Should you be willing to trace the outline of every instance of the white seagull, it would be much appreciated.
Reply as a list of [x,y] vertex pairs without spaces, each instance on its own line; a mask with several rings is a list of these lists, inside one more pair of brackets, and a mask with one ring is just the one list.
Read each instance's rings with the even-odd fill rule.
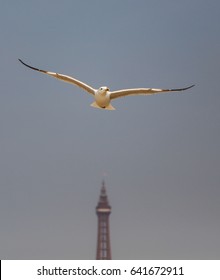
[[108,87],[104,86],[100,87],[99,89],[95,89],[92,87],[72,77],[65,75],[48,71],[42,70],[39,69],[31,66],[25,63],[20,59],[18,60],[27,67],[40,72],[61,80],[75,85],[83,89],[89,93],[94,96],[95,101],[90,105],[96,108],[108,110],[115,110],[115,109],[111,104],[111,100],[122,97],[130,95],[150,95],[159,93],[177,91],[175,92],[182,91],[192,88],[194,85],[189,86],[184,88],[171,89],[167,89],[145,88],[139,88],[125,89],[114,91],[110,91]]

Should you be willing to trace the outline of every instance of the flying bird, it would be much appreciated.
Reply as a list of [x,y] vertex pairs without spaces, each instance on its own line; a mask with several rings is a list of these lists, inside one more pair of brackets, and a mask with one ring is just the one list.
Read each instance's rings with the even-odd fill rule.
[[19,60],[20,62],[27,67],[40,72],[48,75],[63,81],[69,83],[73,84],[81,88],[86,91],[93,96],[95,100],[91,105],[92,106],[96,108],[108,110],[115,110],[115,108],[111,105],[111,101],[114,99],[126,96],[133,95],[151,95],[159,93],[168,92],[177,92],[186,90],[191,88],[195,85],[188,86],[188,87],[173,89],[167,89],[145,88],[141,88],[123,89],[114,91],[110,91],[109,87],[103,86],[99,87],[101,88],[96,89],[87,84],[72,77],[65,75],[53,72],[42,70],[31,66],[25,63],[20,59]]

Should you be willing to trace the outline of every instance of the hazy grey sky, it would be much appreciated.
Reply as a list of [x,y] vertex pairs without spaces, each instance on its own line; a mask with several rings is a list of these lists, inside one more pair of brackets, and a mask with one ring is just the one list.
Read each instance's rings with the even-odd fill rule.
[[[113,259],[220,259],[220,94],[219,90],[220,58],[220,2],[216,0],[189,0],[181,1],[171,0],[99,1],[47,0],[29,1],[2,0],[0,12],[0,48],[1,52],[0,101],[0,259],[95,259],[97,220],[95,212],[103,177],[105,177],[108,196],[113,211],[110,217],[112,252]],[[172,93],[153,96],[129,97],[113,101],[116,111],[102,111],[89,106],[93,101],[90,95],[78,88],[26,68],[18,62],[18,57],[36,67],[73,76],[95,87],[106,85],[112,90],[133,87],[184,87],[195,83],[196,87],[182,94]]]

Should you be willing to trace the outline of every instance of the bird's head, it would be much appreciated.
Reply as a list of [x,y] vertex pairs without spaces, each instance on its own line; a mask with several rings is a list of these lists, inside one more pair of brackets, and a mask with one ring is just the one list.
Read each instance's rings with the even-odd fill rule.
[[103,86],[98,89],[98,90],[100,94],[106,94],[107,91],[109,91],[109,88],[105,86]]

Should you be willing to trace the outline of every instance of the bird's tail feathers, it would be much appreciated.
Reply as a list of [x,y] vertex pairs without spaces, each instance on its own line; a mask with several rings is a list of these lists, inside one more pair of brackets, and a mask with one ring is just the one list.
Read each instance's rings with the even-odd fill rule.
[[96,102],[93,102],[90,106],[101,109],[108,110],[115,110],[115,108],[110,104],[104,108],[103,108],[99,106],[98,106]]

